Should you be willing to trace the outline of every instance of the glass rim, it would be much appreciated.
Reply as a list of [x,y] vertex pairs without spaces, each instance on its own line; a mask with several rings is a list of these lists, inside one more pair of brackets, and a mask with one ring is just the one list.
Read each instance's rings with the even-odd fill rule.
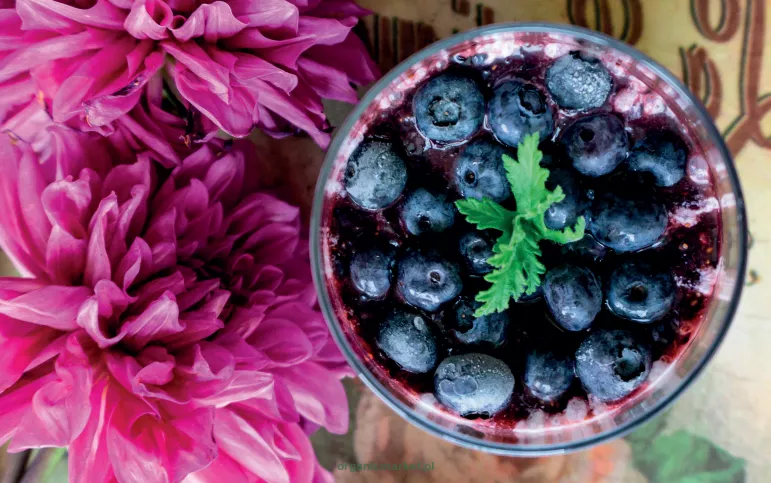
[[[626,435],[652,419],[672,404],[693,382],[702,372],[721,344],[735,316],[745,282],[748,250],[748,229],[744,198],[735,164],[722,136],[703,105],[673,73],[639,50],[613,37],[578,26],[540,22],[507,22],[475,28],[442,39],[420,50],[398,64],[372,85],[339,127],[328,149],[316,184],[312,207],[309,239],[312,274],[321,309],[332,336],[341,352],[360,380],[393,410],[410,423],[436,436],[463,447],[499,455],[535,457],[568,453],[588,448]],[[684,375],[672,392],[665,395],[644,413],[611,429],[574,441],[552,444],[517,444],[493,442],[450,430],[418,414],[390,392],[371,372],[355,353],[341,328],[333,307],[324,275],[323,258],[321,251],[321,226],[327,181],[335,163],[338,151],[357,121],[379,93],[413,65],[444,49],[478,37],[503,32],[523,32],[568,34],[577,38],[596,41],[629,56],[649,69],[695,107],[708,134],[726,164],[726,169],[734,198],[739,235],[737,277],[723,322],[713,342],[690,371]]]

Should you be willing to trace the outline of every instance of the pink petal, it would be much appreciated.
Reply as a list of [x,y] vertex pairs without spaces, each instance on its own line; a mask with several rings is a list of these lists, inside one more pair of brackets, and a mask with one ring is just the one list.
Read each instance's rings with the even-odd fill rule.
[[209,4],[202,4],[191,14],[186,19],[182,17],[184,22],[180,27],[171,29],[175,38],[183,42],[189,41],[190,39],[203,36],[205,41],[213,44],[222,38],[231,37],[244,29],[247,25],[234,16],[230,6],[222,1],[216,1]]
[[330,136],[326,133],[321,131],[322,125],[318,125],[304,109],[304,103],[308,99],[296,99],[288,96],[267,83],[262,83],[262,89],[260,97],[260,104],[264,106],[271,111],[279,115],[302,130],[307,132],[313,140],[323,147],[326,147],[329,142]]
[[358,100],[358,96],[355,89],[351,85],[345,73],[330,66],[305,57],[298,60],[298,69],[302,72],[303,80],[320,96],[326,99],[332,99],[355,104]]
[[128,291],[134,283],[142,282],[152,271],[153,265],[152,252],[148,244],[142,238],[138,237],[133,241],[131,246],[126,254],[121,260],[116,268],[115,279],[124,291]]
[[130,12],[123,25],[126,31],[134,37],[138,39],[146,39],[161,40],[168,37],[167,28],[171,25],[174,15],[171,8],[164,2],[159,0],[138,0],[133,3]]
[[91,219],[89,229],[89,240],[84,278],[85,284],[92,287],[102,280],[110,280],[112,272],[111,262],[108,250],[111,241],[112,229],[118,217],[118,203],[116,194],[111,194],[100,202],[96,212]]
[[115,327],[109,327],[111,317],[117,318],[126,308],[131,300],[114,282],[102,280],[94,288],[95,294],[83,303],[77,315],[77,324],[84,329],[99,347],[103,349],[116,344],[125,337],[125,331],[121,332],[110,338],[107,334],[118,332]]
[[13,386],[4,391],[0,397],[0,444],[4,444],[13,437],[22,418],[31,410],[32,400],[35,393],[40,389],[50,383],[58,379],[56,373],[49,369],[49,371],[23,377]]
[[278,380],[268,373],[248,371],[237,371],[227,386],[215,394],[197,399],[202,404],[217,407],[224,407],[231,404],[239,403],[259,413],[261,417],[265,417],[280,421],[299,421],[299,415],[294,406],[294,402],[288,389]]
[[266,61],[255,55],[236,53],[237,60],[234,66],[233,73],[238,80],[244,87],[249,88],[252,80],[261,80],[271,84],[288,94],[297,87],[298,80],[297,76],[278,67]]
[[142,58],[143,68],[137,73],[128,75],[122,80],[123,86],[115,92],[111,87],[106,88],[100,93],[95,95],[84,104],[86,119],[89,126],[105,126],[122,117],[135,107],[141,98],[143,92],[142,87],[164,66],[164,55],[160,52],[154,52],[147,54],[145,45],[139,45],[129,55],[129,61],[132,56]]
[[255,124],[253,107],[244,96],[234,94],[220,93],[211,89],[209,82],[197,76],[193,71],[188,69],[185,65],[177,64],[173,71],[176,85],[182,97],[188,101],[217,125],[222,130],[235,137],[244,137],[250,133]]
[[136,293],[136,300],[132,305],[132,310],[136,312],[143,311],[153,302],[163,295],[166,291],[175,295],[182,294],[186,292],[185,279],[183,273],[178,270],[166,276],[154,278],[147,282],[141,285]]
[[259,27],[266,29],[275,34],[292,35],[297,33],[299,22],[299,11],[295,6],[285,0],[262,0],[258,2],[250,0],[229,0],[229,4],[233,12],[242,22],[246,22],[250,28]]
[[58,226],[54,226],[51,232],[48,243],[46,254],[46,262],[49,267],[51,280],[55,283],[70,284],[76,282],[80,277],[85,267],[85,257],[87,249],[87,242],[83,239],[76,238],[70,233]]
[[[132,55],[138,56],[142,61],[149,54],[152,47],[152,42],[148,41],[143,42],[128,36],[124,36],[98,50],[60,85],[54,96],[52,106],[53,119],[57,122],[65,122],[83,111],[84,103],[94,98],[112,94],[125,87],[134,80],[134,75],[130,70],[132,66],[128,61]],[[89,122],[93,125],[105,125],[97,109],[93,116],[89,116]],[[124,112],[128,112],[131,106],[124,106]]]
[[313,448],[307,436],[299,426],[294,424],[282,424],[277,427],[282,434],[286,445],[291,445],[292,451],[297,456],[286,460],[285,461],[286,468],[290,476],[292,482],[312,483],[316,470],[317,464]]
[[359,85],[365,85],[376,80],[380,77],[380,72],[376,64],[368,54],[366,47],[362,41],[355,33],[351,32],[343,42],[333,45],[321,45],[315,46],[308,51],[306,57],[325,64],[332,68],[345,73],[350,82]]
[[108,377],[104,375],[95,380],[89,398],[89,404],[91,408],[91,414],[84,429],[69,447],[68,464],[69,482],[74,483],[104,483],[114,480],[113,471],[110,464],[107,448],[107,431],[114,412],[118,407],[120,395],[112,386]]
[[77,338],[77,333],[69,337],[65,352],[56,360],[56,374],[60,380],[50,382],[35,393],[32,402],[32,410],[25,415],[21,421],[8,451],[20,451],[25,449],[43,446],[67,446],[83,431],[89,418],[91,408],[89,404],[92,382],[92,374],[90,364]]
[[19,166],[22,158],[32,157],[33,153],[28,149],[23,150],[11,145],[10,138],[3,135],[0,139],[0,243],[3,249],[13,261],[15,266],[29,274],[45,278],[47,275],[44,266],[44,257],[42,248],[36,244],[28,228],[23,213],[18,194],[19,182]]
[[220,451],[216,459],[207,467],[189,475],[184,481],[186,483],[220,483],[224,482],[231,483],[249,483],[253,482],[253,477],[251,477],[239,463],[225,453]]
[[226,454],[250,472],[262,479],[274,483],[288,483],[292,481],[282,460],[271,445],[272,441],[265,439],[273,435],[263,433],[270,430],[270,425],[261,424],[257,421],[249,421],[229,408],[221,408],[216,411],[216,422],[214,426],[214,434],[221,452]]
[[44,352],[51,343],[58,338],[61,332],[44,327],[18,321],[8,317],[2,317],[0,321],[0,392],[4,391],[17,382],[37,357],[39,353]]
[[[152,149],[165,160],[169,161],[171,165],[179,164],[181,161],[170,142],[174,140],[172,136],[168,136],[161,132],[154,132],[150,130],[150,126],[144,125],[134,119],[134,115],[140,116],[132,112],[132,115],[122,116],[115,120],[118,124],[147,147]],[[131,146],[131,149],[138,150],[139,144]]]
[[290,302],[271,309],[269,317],[274,318],[292,320],[304,333],[305,337],[312,345],[314,355],[320,352],[330,338],[328,329],[323,317],[319,311],[311,309],[308,305],[300,302]]
[[47,183],[42,172],[39,162],[31,156],[23,156],[19,161],[18,182],[19,180],[18,192],[21,214],[29,231],[30,243],[34,244],[40,253],[44,253],[51,227],[41,202],[41,195]]
[[114,352],[109,352],[106,356],[106,362],[109,372],[122,387],[133,394],[140,397],[149,397],[176,402],[180,401],[166,393],[164,386],[173,380],[174,358],[167,354],[159,360],[153,361],[143,366],[135,357]]
[[[237,399],[231,398],[229,403],[237,403],[241,411],[247,413],[254,413],[256,417],[291,423],[295,423],[300,421],[300,416],[295,405],[291,392],[284,382],[279,378],[271,376],[269,380],[271,384],[266,384],[261,390],[257,390],[252,392],[249,398]],[[246,378],[248,373],[244,371],[239,373],[236,379],[239,377]]]
[[128,318],[123,324],[121,332],[126,334],[123,342],[136,349],[141,348],[153,340],[183,331],[184,327],[179,323],[179,310],[172,292],[164,292],[159,299],[151,303],[139,316]]
[[115,30],[121,30],[125,13],[105,0],[97,0],[93,6],[87,9],[82,9],[54,0],[16,0],[16,9],[23,22],[23,29],[28,30],[51,30],[61,33],[74,33],[80,31],[83,25]]
[[219,200],[222,204],[229,205],[238,200],[241,190],[242,177],[244,172],[244,159],[240,152],[231,152],[213,162],[210,167],[203,181],[209,193],[209,198],[213,200]]
[[169,41],[161,43],[162,48],[176,59],[179,64],[183,66],[208,86],[208,90],[224,102],[228,102],[230,97],[229,76],[228,70],[214,61],[205,50],[194,43],[187,43],[183,44]]
[[0,313],[17,320],[49,327],[61,330],[74,330],[77,326],[75,320],[80,307],[90,295],[90,290],[85,287],[76,287],[50,285],[18,296],[10,299],[0,299]]
[[89,210],[92,200],[91,186],[87,179],[70,180],[64,179],[52,183],[45,187],[42,194],[41,201],[47,217],[51,224],[59,226],[68,233],[78,238],[85,238],[86,234],[87,221],[90,214]]
[[57,36],[21,47],[0,61],[0,82],[10,79],[21,73],[26,72],[38,66],[43,62],[62,59],[70,59],[90,50],[101,48],[117,39],[115,33],[93,29],[70,35]]
[[310,421],[325,426],[331,433],[342,434],[348,430],[348,412],[346,396],[342,384],[325,369],[318,364],[307,362],[301,365],[287,368],[279,368],[274,370],[277,376],[280,376],[289,388],[299,413]]
[[162,343],[171,349],[178,349],[201,341],[209,337],[224,327],[226,325],[214,315],[200,315],[187,313],[180,319],[180,323],[185,325],[185,330],[179,333],[169,335],[161,338]]
[[299,327],[289,320],[271,317],[262,321],[247,341],[268,357],[276,367],[292,366],[304,362],[312,356],[313,348],[310,341]]
[[134,481],[146,483],[163,483],[180,481],[190,473],[197,471],[209,465],[217,457],[217,445],[213,438],[214,411],[205,407],[197,409],[182,407],[173,409],[173,415],[159,421],[148,415],[140,417],[132,422],[114,417],[108,432],[107,442],[109,456],[118,481]]

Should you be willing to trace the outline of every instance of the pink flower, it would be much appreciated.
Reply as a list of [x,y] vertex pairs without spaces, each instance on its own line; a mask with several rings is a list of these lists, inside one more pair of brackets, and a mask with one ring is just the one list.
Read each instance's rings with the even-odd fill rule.
[[85,3],[71,0],[17,0],[12,4],[3,0],[0,11],[0,98],[5,106],[0,108],[0,123],[4,117],[3,110],[10,110],[40,93],[56,122],[109,135],[117,129],[116,120],[133,109],[140,100],[143,85],[165,70],[174,81],[177,95],[223,130],[236,138],[248,135],[255,126],[277,137],[300,130],[308,132],[322,147],[330,140],[321,98],[357,102],[356,93],[351,84],[365,85],[376,77],[376,69],[360,41],[351,31],[360,17],[369,13],[349,0],[236,0],[205,2],[194,0],[97,0]]
[[177,482],[326,482],[331,477],[317,464],[305,430],[320,426],[338,434],[347,431],[347,402],[339,378],[349,373],[320,316],[309,274],[307,245],[301,234],[298,209],[258,189],[248,142],[228,143],[215,139],[201,144],[173,168],[164,167],[152,149],[126,158],[93,133],[78,133],[57,125],[60,142],[44,154],[17,137],[0,136],[0,245],[29,278],[0,278],[0,445],[10,441],[9,451],[48,446],[69,447],[70,482]]

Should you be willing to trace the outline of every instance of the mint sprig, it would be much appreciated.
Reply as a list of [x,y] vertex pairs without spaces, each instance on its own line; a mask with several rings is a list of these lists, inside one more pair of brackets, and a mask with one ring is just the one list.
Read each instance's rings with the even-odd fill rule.
[[474,314],[478,317],[507,310],[510,300],[534,293],[540,285],[546,269],[540,260],[542,253],[539,246],[540,240],[548,240],[560,244],[576,241],[584,237],[585,225],[584,216],[578,219],[575,226],[560,230],[553,230],[545,227],[544,214],[553,203],[561,202],[565,197],[561,187],[557,186],[553,191],[546,188],[546,182],[550,171],[540,165],[543,155],[538,148],[539,137],[537,132],[525,137],[518,146],[517,161],[504,154],[503,161],[508,181],[516,201],[517,211],[512,211],[487,198],[457,200],[456,206],[469,222],[481,229],[492,229],[502,232],[493,248],[493,255],[487,261],[495,269],[484,277],[491,284],[490,288],[477,294],[476,300],[483,304]]

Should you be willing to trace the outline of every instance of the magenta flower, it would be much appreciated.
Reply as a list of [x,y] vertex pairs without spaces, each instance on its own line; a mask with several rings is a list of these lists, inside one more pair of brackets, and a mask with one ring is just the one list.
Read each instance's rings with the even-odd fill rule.
[[150,482],[317,482],[331,478],[316,462],[306,432],[321,425],[338,434],[347,430],[347,405],[340,379],[348,370],[330,337],[317,307],[297,209],[258,189],[247,141],[230,144],[216,139],[201,144],[174,168],[163,167],[151,149],[126,159],[96,135],[53,126],[59,139],[45,154],[14,136],[0,135],[0,245],[29,278],[0,278],[0,441],[14,451],[44,446],[69,447],[70,482],[98,483],[103,481]]
[[[303,130],[324,147],[330,138],[321,98],[354,102],[358,99],[351,84],[363,85],[375,79],[376,69],[360,41],[351,31],[360,17],[368,13],[350,0],[235,0],[208,2],[193,0],[97,0],[85,3],[71,0],[0,0],[0,35],[0,98],[6,106],[0,108],[0,122],[6,111],[40,94],[56,122],[109,135],[117,129],[115,122],[138,104],[144,84],[164,71],[173,79],[178,96],[230,135],[243,138],[257,126],[275,137]],[[30,78],[35,82],[32,86],[25,83]]]

